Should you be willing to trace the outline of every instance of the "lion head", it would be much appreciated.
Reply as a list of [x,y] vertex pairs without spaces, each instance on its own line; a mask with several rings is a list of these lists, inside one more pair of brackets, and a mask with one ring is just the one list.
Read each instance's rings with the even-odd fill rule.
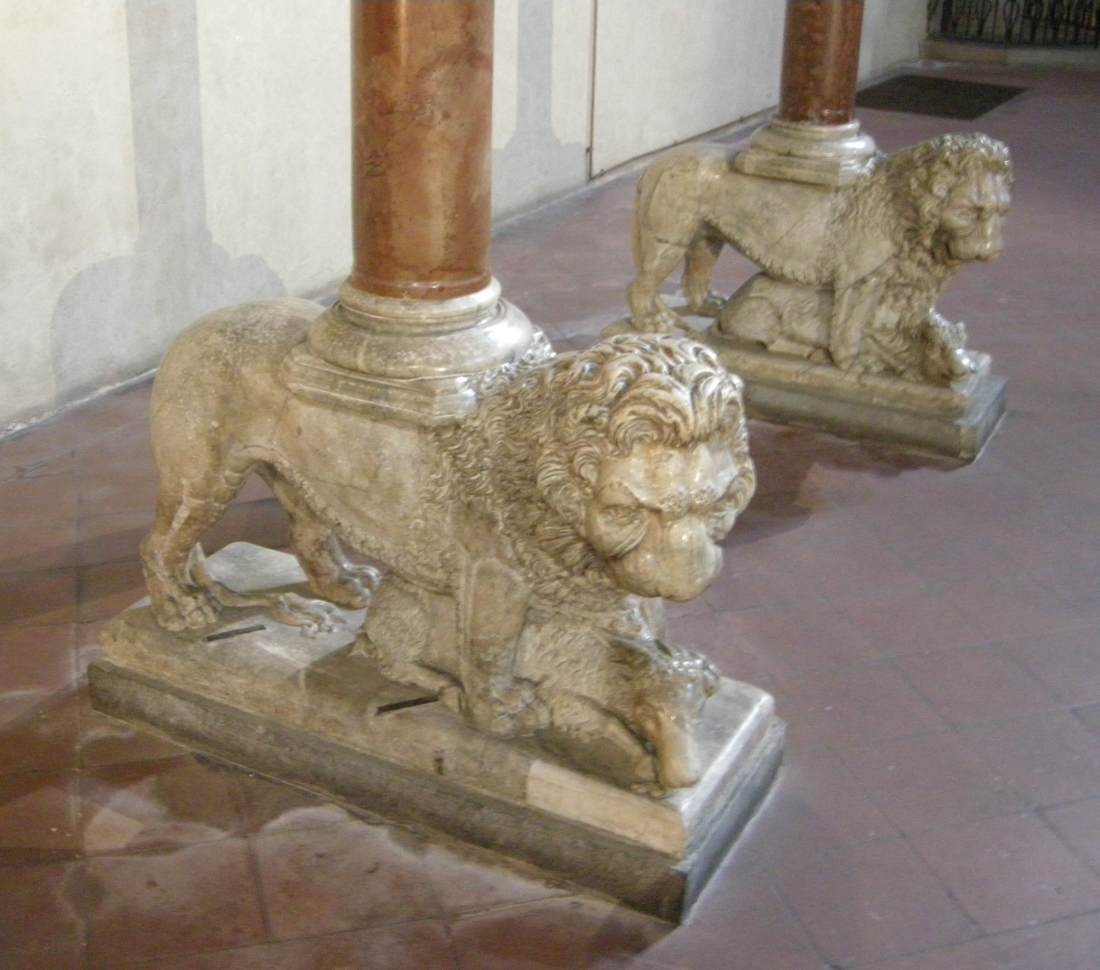
[[721,542],[753,494],[756,474],[748,450],[741,382],[722,367],[712,350],[678,335],[622,335],[600,343],[585,352],[560,355],[491,395],[476,415],[453,432],[452,467],[465,478],[464,494],[494,515],[536,584],[580,576],[591,586],[610,588],[640,596],[687,600],[699,595],[714,580],[722,565]]
[[904,211],[902,220],[913,249],[923,251],[937,264],[952,268],[968,261],[997,259],[1003,248],[1002,225],[1010,204],[1013,170],[1007,145],[982,134],[947,134],[924,142],[898,153],[890,159],[888,179],[894,200]]

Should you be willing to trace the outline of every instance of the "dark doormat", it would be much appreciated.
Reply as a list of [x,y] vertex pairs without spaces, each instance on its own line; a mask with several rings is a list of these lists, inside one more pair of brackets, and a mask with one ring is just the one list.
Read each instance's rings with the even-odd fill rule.
[[1022,87],[981,83],[918,75],[900,75],[857,92],[856,104],[861,107],[969,120],[977,118],[1026,90]]

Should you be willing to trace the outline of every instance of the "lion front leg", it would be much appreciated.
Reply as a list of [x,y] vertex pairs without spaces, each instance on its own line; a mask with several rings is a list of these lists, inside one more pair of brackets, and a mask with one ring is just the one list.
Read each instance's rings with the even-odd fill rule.
[[684,322],[660,297],[658,291],[661,285],[686,258],[688,246],[661,241],[646,233],[644,238],[639,242],[636,263],[637,276],[627,290],[627,299],[634,328],[643,332],[673,332],[684,327]]
[[533,684],[515,676],[517,644],[525,622],[530,592],[517,573],[497,559],[482,559],[467,564],[460,600],[460,625],[459,660],[463,710],[475,727],[492,735],[507,737],[533,733],[546,721],[546,711],[536,696]]
[[163,475],[153,528],[141,543],[140,556],[154,614],[158,622],[164,629],[176,632],[207,627],[216,622],[221,607],[211,591],[195,581],[189,572],[192,555],[201,535],[219,520],[239,486],[240,477],[227,475],[214,477],[213,481],[193,482],[186,486]]

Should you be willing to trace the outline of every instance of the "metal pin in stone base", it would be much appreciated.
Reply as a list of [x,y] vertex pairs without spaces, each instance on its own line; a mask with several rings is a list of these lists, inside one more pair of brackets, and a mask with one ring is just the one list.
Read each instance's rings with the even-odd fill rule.
[[[422,690],[388,681],[354,645],[363,611],[337,611],[336,629],[310,638],[258,609],[227,609],[220,631],[203,635],[167,633],[157,625],[145,600],[107,624],[101,635],[106,657],[89,668],[92,702],[99,711],[154,730],[193,749],[286,783],[306,788],[347,806],[415,827],[433,830],[537,865],[552,875],[616,898],[640,910],[668,920],[681,919],[770,786],[780,762],[784,731],[768,693],[727,679],[706,706],[699,737],[704,773],[698,785],[659,799],[618,788],[562,765],[532,742],[519,744],[481,735]],[[305,579],[294,557],[238,542],[211,557],[206,564],[214,578],[242,592],[293,589]]]

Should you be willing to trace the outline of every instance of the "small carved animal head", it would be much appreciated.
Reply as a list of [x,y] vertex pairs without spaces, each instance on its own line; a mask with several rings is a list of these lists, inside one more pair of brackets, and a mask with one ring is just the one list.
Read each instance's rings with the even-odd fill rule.
[[620,660],[632,668],[631,681],[635,693],[633,709],[629,718],[632,728],[654,747],[658,780],[666,789],[687,787],[696,783],[701,773],[695,734],[705,702],[717,689],[720,677],[708,659],[689,650],[657,642],[649,649],[641,650],[636,647],[623,651]]
[[740,380],[725,370],[711,350],[681,335],[629,335],[614,337],[572,358],[553,378],[552,407],[535,473],[542,496],[566,523],[589,558],[593,553],[616,585],[636,595],[685,601],[700,595],[715,578],[723,565],[721,543],[754,493],[755,471],[749,454]]
[[1007,145],[981,134],[947,134],[920,144],[895,156],[895,175],[903,177],[912,211],[912,224],[922,244],[930,250],[938,262],[950,265],[976,260],[996,260],[1003,248],[1002,228],[1011,200],[1013,170]]

